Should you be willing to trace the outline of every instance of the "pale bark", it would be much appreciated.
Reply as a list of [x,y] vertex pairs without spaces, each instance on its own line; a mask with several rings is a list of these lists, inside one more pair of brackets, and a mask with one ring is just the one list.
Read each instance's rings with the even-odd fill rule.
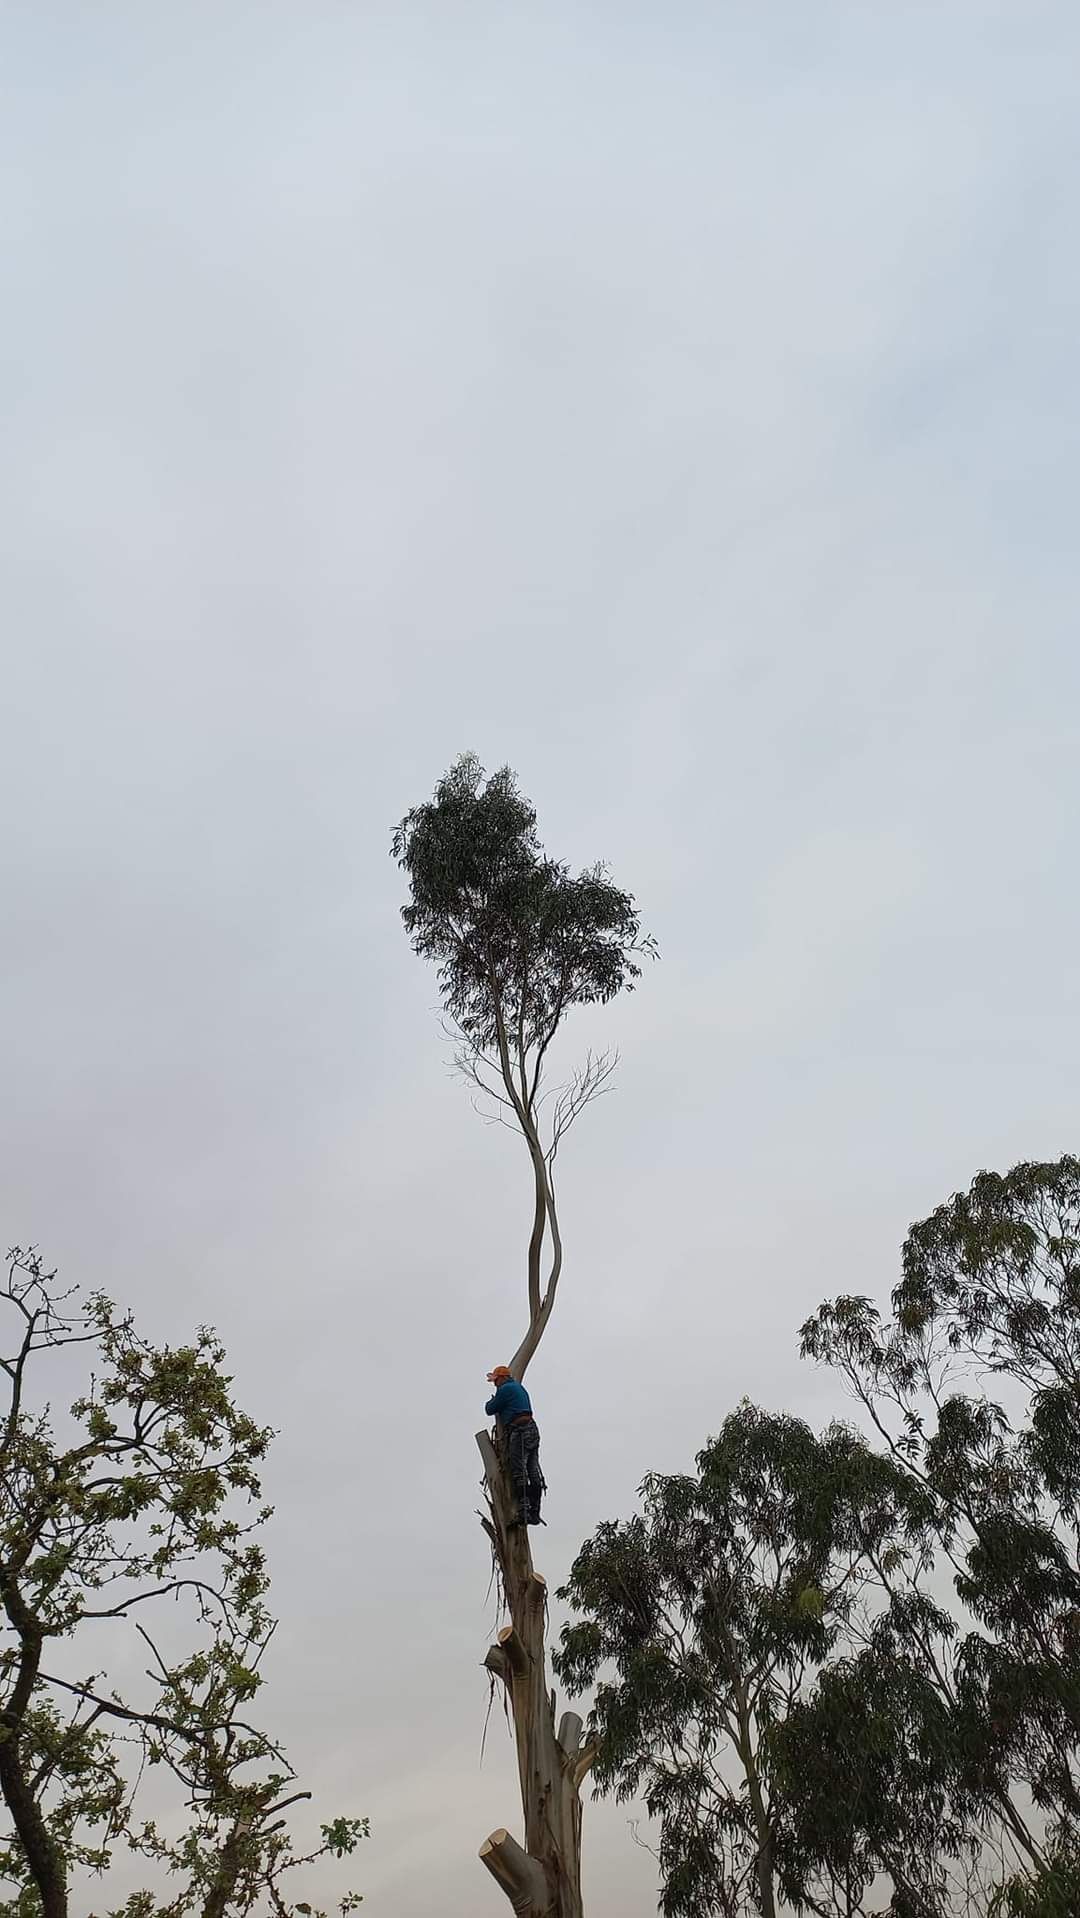
[[486,1867],[509,1898],[515,1913],[531,1913],[542,1907],[542,1902],[546,1896],[546,1879],[542,1868],[527,1855],[503,1827],[490,1834],[480,1848],[479,1855]]
[[[499,1067],[509,1101],[527,1145],[533,1169],[535,1198],[534,1221],[530,1237],[527,1274],[529,1309],[529,1328],[508,1369],[520,1380],[543,1335],[553,1307],[562,1266],[563,1254],[549,1154],[544,1149],[536,1119],[536,1097],[544,1047],[536,1059],[536,1069],[530,1084],[524,1037],[519,1034],[517,1067],[521,1077],[518,1085],[503,1013],[499,983],[492,970],[491,981]],[[552,1243],[551,1266],[541,1295],[541,1265],[544,1236],[549,1230]]]
[[569,1712],[557,1722],[555,1700],[547,1685],[545,1640],[548,1588],[533,1566],[527,1528],[509,1529],[516,1508],[498,1453],[487,1431],[476,1436],[484,1465],[490,1516],[485,1522],[495,1552],[510,1620],[486,1655],[485,1666],[505,1688],[513,1722],[525,1832],[524,1852],[504,1831],[493,1833],[480,1852],[484,1863],[510,1899],[513,1911],[535,1918],[582,1918],[580,1875],[581,1813],[580,1789],[594,1754],[581,1750],[581,1719]]
[[[510,1899],[514,1910],[538,1918],[582,1918],[580,1876],[581,1788],[596,1757],[595,1746],[582,1747],[582,1723],[575,1713],[564,1714],[557,1727],[555,1695],[546,1688],[546,1585],[533,1568],[527,1528],[511,1528],[516,1505],[495,1446],[486,1431],[476,1437],[483,1458],[490,1516],[483,1520],[494,1551],[510,1621],[487,1652],[484,1667],[503,1685],[513,1721],[524,1822],[525,1852],[502,1830],[491,1835],[481,1852],[484,1863]],[[528,1326],[508,1369],[520,1382],[550,1320],[562,1270],[563,1248],[556,1204],[553,1165],[561,1137],[592,1096],[602,1088],[613,1066],[607,1057],[588,1063],[556,1105],[549,1146],[545,1148],[538,1121],[538,1093],[544,1056],[561,1017],[561,1002],[549,1032],[534,1041],[532,1069],[522,1013],[512,1034],[504,1017],[500,982],[489,953],[489,968],[498,1070],[507,1098],[496,1095],[513,1114],[528,1149],[534,1182],[534,1210],[527,1257]],[[545,1280],[543,1272],[545,1239],[550,1235],[550,1257]]]

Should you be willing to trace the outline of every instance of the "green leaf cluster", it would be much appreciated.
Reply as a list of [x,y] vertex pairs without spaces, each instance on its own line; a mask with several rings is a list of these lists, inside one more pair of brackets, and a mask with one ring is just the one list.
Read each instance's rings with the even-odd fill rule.
[[436,964],[445,1009],[473,1045],[482,1050],[498,1047],[500,1033],[517,1035],[522,1051],[545,1047],[566,1011],[574,1005],[606,1002],[640,977],[639,956],[654,949],[642,936],[633,897],[615,886],[600,864],[577,874],[544,853],[536,831],[536,814],[507,767],[488,777],[475,755],[463,755],[440,780],[432,800],[409,811],[394,834],[392,851],[408,876],[411,897],[401,916],[416,952]]
[[579,1553],[563,1594],[575,1616],[563,1633],[558,1667],[572,1691],[593,1687],[598,1787],[623,1799],[640,1797],[659,1825],[663,1911],[671,1918],[782,1908],[839,1918],[880,1911],[883,1883],[893,1918],[949,1918],[960,1909],[1001,1918],[1061,1918],[1080,1909],[1076,1840],[1080,1813],[1080,1162],[1069,1157],[979,1177],[908,1233],[890,1313],[850,1295],[827,1302],[801,1330],[803,1354],[840,1372],[864,1415],[864,1432],[835,1425],[819,1437],[800,1421],[742,1405],[699,1456],[696,1476],[646,1478],[637,1516],[600,1527]]
[[[35,1251],[14,1249],[0,1291],[0,1366],[8,1401],[0,1410],[0,1795],[11,1824],[0,1836],[0,1883],[12,1889],[0,1912],[24,1918],[57,1918],[66,1910],[72,1875],[102,1877],[119,1847],[151,1860],[170,1892],[135,1894],[114,1918],[223,1917],[262,1910],[287,1918],[289,1876],[327,1854],[345,1857],[366,1833],[365,1821],[335,1819],[311,1851],[296,1848],[285,1813],[301,1798],[279,1744],[250,1716],[262,1686],[262,1661],[276,1626],[267,1604],[269,1580],[259,1532],[268,1517],[259,1475],[272,1434],[236,1405],[221,1343],[206,1327],[182,1346],[154,1345],[107,1298],[62,1291]],[[171,1773],[187,1819],[180,1832],[138,1817],[138,1781],[147,1766]],[[89,1359],[90,1383],[61,1422],[49,1412],[49,1368],[75,1349]],[[101,1634],[127,1628],[139,1645],[144,1676],[122,1688],[100,1663]],[[159,1633],[154,1620],[168,1605],[167,1631]]]

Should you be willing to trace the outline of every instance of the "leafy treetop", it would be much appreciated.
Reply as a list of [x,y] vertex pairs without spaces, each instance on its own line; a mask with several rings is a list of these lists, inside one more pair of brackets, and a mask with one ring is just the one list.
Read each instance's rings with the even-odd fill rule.
[[475,754],[460,757],[437,785],[433,799],[407,813],[393,837],[393,854],[408,874],[412,898],[401,914],[416,952],[436,963],[446,1010],[471,1042],[480,1049],[510,1047],[543,1055],[564,1013],[573,1005],[606,1002],[641,976],[636,956],[654,949],[641,935],[633,897],[614,885],[601,864],[573,875],[566,864],[545,856],[536,832],[536,813],[507,767],[488,778]]

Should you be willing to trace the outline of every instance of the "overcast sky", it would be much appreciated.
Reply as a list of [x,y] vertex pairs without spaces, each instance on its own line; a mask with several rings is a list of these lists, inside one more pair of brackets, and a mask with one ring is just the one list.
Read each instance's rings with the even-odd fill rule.
[[[521,1335],[529,1172],[513,1138],[481,1123],[448,1071],[433,978],[407,948],[389,832],[462,749],[516,768],[553,854],[612,865],[664,952],[635,994],[578,1026],[622,1051],[619,1083],[568,1144],[562,1202],[568,1259],[558,1311],[531,1375],[550,1492],[539,1562],[554,1587],[596,1521],[628,1513],[647,1468],[681,1469],[742,1395],[824,1421],[844,1400],[796,1357],[796,1327],[832,1291],[889,1292],[903,1231],[975,1172],[1078,1147],[1077,634],[1079,14],[1071,0],[517,2],[513,0],[186,0],[176,6],[37,0],[3,7],[4,716],[2,1233],[39,1243],[70,1279],[111,1289],[161,1338],[210,1318],[226,1337],[242,1401],[282,1432],[268,1468],[280,1633],[268,1705],[323,1813],[369,1813],[374,1833],[354,1872],[373,1918],[505,1911],[475,1857],[485,1833],[518,1817],[511,1747],[495,1719],[483,1764],[488,1555],[475,1516],[484,1376]],[[586,1812],[589,1918],[643,1918],[655,1908],[654,1861],[631,1841],[625,1807]]]

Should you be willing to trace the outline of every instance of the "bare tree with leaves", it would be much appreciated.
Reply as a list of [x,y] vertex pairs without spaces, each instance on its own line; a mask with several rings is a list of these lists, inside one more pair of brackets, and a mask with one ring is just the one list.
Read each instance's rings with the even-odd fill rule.
[[[562,1141],[580,1113],[607,1085],[616,1062],[613,1054],[591,1055],[566,1085],[549,1089],[544,1080],[551,1047],[572,1007],[606,1002],[634,984],[654,944],[641,936],[634,899],[614,885],[602,865],[573,876],[566,865],[543,854],[534,811],[508,768],[488,778],[476,757],[466,754],[442,778],[431,801],[407,813],[393,839],[393,853],[408,875],[411,897],[402,915],[416,953],[436,963],[445,1013],[458,1043],[457,1063],[494,1110],[523,1139],[531,1168],[532,1214],[525,1265],[526,1325],[508,1369],[520,1382],[549,1324],[563,1268],[563,1244],[557,1205],[555,1167]],[[596,1753],[582,1742],[582,1722],[574,1712],[558,1716],[546,1674],[546,1584],[533,1567],[527,1530],[513,1525],[515,1503],[497,1446],[486,1431],[478,1434],[489,1506],[483,1520],[495,1557],[509,1620],[486,1655],[486,1666],[506,1693],[513,1716],[524,1824],[524,1849],[504,1827],[486,1838],[480,1856],[517,1911],[545,1918],[580,1918],[581,1789]]]
[[[10,1828],[0,1835],[0,1913],[6,1918],[67,1918],[72,1873],[102,1877],[118,1848],[150,1860],[169,1890],[135,1892],[111,1918],[242,1918],[257,1912],[275,1918],[312,1911],[288,1893],[296,1873],[325,1855],[350,1854],[366,1829],[363,1820],[335,1818],[307,1852],[294,1848],[287,1813],[302,1798],[281,1748],[250,1719],[275,1623],[267,1608],[268,1577],[257,1533],[269,1510],[261,1505],[259,1468],[272,1434],[235,1406],[220,1344],[208,1329],[180,1347],[153,1346],[108,1299],[63,1290],[35,1252],[13,1250],[0,1286],[0,1493],[0,1795]],[[165,1830],[141,1811],[140,1783],[147,1766],[172,1780],[188,1816],[179,1832],[171,1814]],[[48,1404],[75,1361],[84,1355],[92,1373],[63,1430]],[[131,1684],[117,1680],[133,1664],[115,1642],[126,1631],[146,1668]],[[338,1909],[348,1913],[360,1900],[347,1893]]]

